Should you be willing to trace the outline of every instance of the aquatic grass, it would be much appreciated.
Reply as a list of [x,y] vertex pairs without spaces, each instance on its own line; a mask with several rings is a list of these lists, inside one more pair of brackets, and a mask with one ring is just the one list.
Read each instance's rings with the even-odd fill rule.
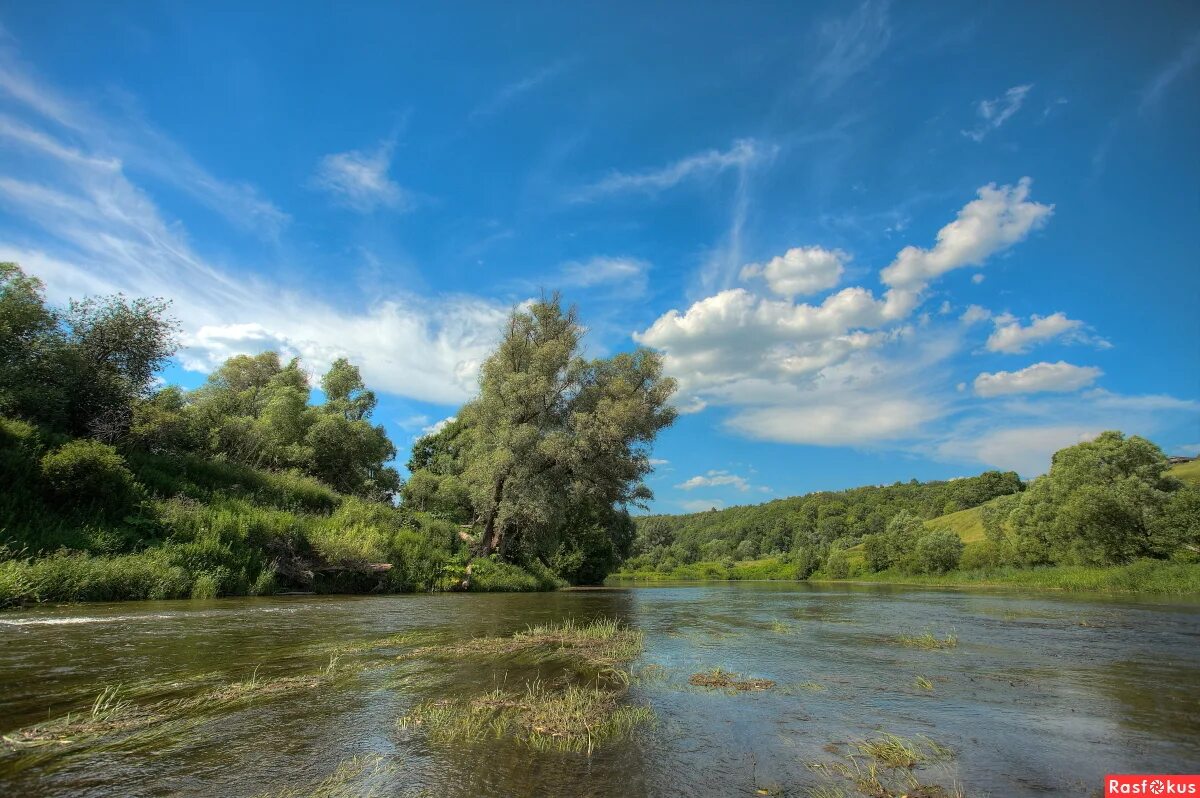
[[827,689],[825,686],[817,682],[811,681],[801,682],[798,686],[801,689],[810,692],[823,692]]
[[259,793],[253,798],[374,798],[386,786],[382,784],[369,785],[371,781],[382,782],[395,773],[398,767],[380,755],[367,755],[353,757],[340,763],[330,775],[317,783],[302,787],[285,787],[277,790]]
[[927,691],[934,691],[934,684],[928,678],[921,676],[917,676],[914,681],[914,686],[919,689]]
[[451,645],[429,646],[416,649],[409,656],[417,658],[491,660],[511,659],[533,664],[541,664],[555,661],[602,676],[628,681],[628,674],[623,672],[626,665],[640,655],[644,647],[644,634],[613,619],[598,619],[583,623],[570,618],[559,622],[529,627],[508,637],[483,637],[464,641]]
[[779,634],[791,634],[793,631],[792,627],[778,619],[775,619],[770,622],[770,630]]
[[766,679],[740,679],[740,674],[727,671],[717,667],[709,671],[693,674],[689,679],[689,684],[710,689],[717,689],[746,692],[770,690],[776,686],[776,682]]
[[897,642],[906,647],[928,650],[943,650],[956,648],[958,644],[958,637],[951,632],[943,638],[936,637],[931,631],[927,630],[919,635],[902,635],[897,638]]
[[811,788],[808,794],[815,796],[843,796],[845,792],[838,780],[848,780],[859,793],[877,798],[961,798],[962,788],[956,785],[948,789],[940,785],[922,783],[915,771],[928,765],[949,762],[955,756],[951,749],[923,735],[907,738],[885,732],[871,738],[852,740],[845,752],[836,745],[825,746],[826,750],[841,757],[832,761],[814,760],[804,763],[809,770],[824,776],[829,782]]
[[[92,702],[89,711],[80,713],[69,712],[61,717],[11,732],[0,737],[0,753],[19,753],[28,749],[48,746],[96,748],[111,740],[133,734],[168,734],[181,727],[205,720],[207,716],[281,695],[310,690],[329,685],[352,674],[354,669],[339,666],[336,660],[332,660],[320,673],[261,679],[256,667],[246,681],[222,683],[186,697],[140,702],[133,701],[131,696],[152,692],[152,684],[144,684],[134,691],[126,690],[120,685],[105,686]],[[175,687],[178,683],[167,683],[158,689]]]
[[570,685],[560,689],[551,688],[539,679],[527,684],[524,693],[497,690],[469,699],[440,699],[419,705],[397,721],[401,728],[422,730],[433,741],[443,743],[471,743],[494,739],[507,739],[540,751],[556,751],[591,754],[597,747],[627,738],[640,726],[652,722],[656,716],[648,706],[620,704],[616,691],[592,685]]

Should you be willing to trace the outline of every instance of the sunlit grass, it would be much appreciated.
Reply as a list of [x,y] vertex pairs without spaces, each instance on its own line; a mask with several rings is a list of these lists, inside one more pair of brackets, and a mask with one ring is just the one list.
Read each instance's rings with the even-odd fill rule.
[[922,676],[917,676],[914,682],[914,686],[919,689],[927,691],[934,691],[934,685],[932,681]]
[[528,684],[523,694],[498,690],[470,699],[440,699],[419,705],[398,721],[402,728],[419,728],[435,742],[471,743],[499,738],[511,740],[538,750],[551,750],[590,754],[598,747],[611,742],[628,738],[636,728],[655,719],[650,707],[621,704],[615,691],[594,686],[570,685],[562,689],[552,689],[538,679]]
[[951,632],[941,639],[928,630],[919,635],[902,635],[896,639],[902,646],[927,650],[939,650],[952,649],[958,647],[958,637]]
[[384,781],[397,770],[396,765],[388,762],[380,755],[354,757],[344,761],[327,777],[320,782],[302,787],[287,787],[257,794],[254,798],[371,798],[382,794],[383,785],[369,783]]
[[769,690],[775,687],[776,682],[766,679],[741,679],[739,674],[727,671],[719,667],[711,670],[694,674],[689,678],[689,684],[700,687],[733,691],[760,691]]

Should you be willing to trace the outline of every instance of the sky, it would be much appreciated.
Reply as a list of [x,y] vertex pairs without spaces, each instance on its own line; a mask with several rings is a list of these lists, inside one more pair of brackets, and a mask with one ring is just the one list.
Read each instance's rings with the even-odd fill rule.
[[50,302],[108,292],[171,298],[184,345],[163,378],[191,387],[229,356],[273,349],[299,357],[315,375],[337,356],[349,356],[381,398],[377,414],[406,460],[412,441],[452,415],[476,391],[478,370],[512,307],[556,289],[580,310],[589,357],[645,346],[662,351],[681,415],[654,447],[654,512],[684,512],[859,485],[960,477],[999,467],[1031,477],[1047,470],[1051,452],[1113,428],[1150,437],[1170,454],[1200,454],[1200,4],[1192,2],[769,3],[429,4],[107,3],[0,1],[0,255],[43,279]]

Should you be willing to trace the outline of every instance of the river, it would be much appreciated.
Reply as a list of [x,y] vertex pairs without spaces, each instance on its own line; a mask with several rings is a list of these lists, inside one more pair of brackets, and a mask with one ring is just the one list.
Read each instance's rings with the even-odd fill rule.
[[[157,699],[184,697],[219,682],[278,679],[354,658],[353,646],[405,631],[431,631],[448,640],[510,634],[531,624],[563,619],[616,618],[645,633],[645,651],[633,671],[657,676],[635,679],[625,699],[650,705],[658,720],[631,740],[586,754],[533,751],[502,742],[460,746],[436,745],[395,721],[418,701],[486,689],[511,677],[504,668],[436,666],[444,679],[415,679],[411,664],[384,652],[352,679],[239,704],[168,734],[92,747],[50,746],[0,754],[0,796],[247,796],[305,791],[354,757],[372,757],[373,767],[341,794],[468,796],[491,795],[802,795],[828,780],[811,766],[850,741],[885,732],[935,740],[955,755],[919,775],[963,794],[1003,796],[1096,795],[1104,773],[1200,772],[1200,604],[1188,601],[862,586],[767,583],[707,583],[530,594],[286,597],[45,607],[0,614],[0,728],[7,733],[69,712],[86,713],[101,690],[120,687]],[[716,667],[777,683],[777,689],[738,693],[692,688],[688,675]],[[927,650],[899,644],[900,635],[956,636],[955,648]]]

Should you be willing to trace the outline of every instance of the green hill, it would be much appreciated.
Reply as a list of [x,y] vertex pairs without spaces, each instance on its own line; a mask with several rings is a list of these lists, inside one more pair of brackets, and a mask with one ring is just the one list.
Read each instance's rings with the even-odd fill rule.
[[1171,475],[1185,482],[1195,485],[1200,485],[1200,459],[1195,459],[1189,462],[1178,464],[1172,467],[1170,471]]

